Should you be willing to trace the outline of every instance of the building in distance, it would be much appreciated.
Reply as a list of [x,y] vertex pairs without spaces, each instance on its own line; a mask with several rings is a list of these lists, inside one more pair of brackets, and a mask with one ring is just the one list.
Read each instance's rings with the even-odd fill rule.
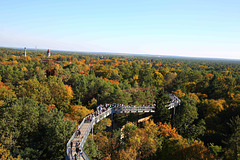
[[47,51],[47,58],[51,56],[51,53],[49,49]]

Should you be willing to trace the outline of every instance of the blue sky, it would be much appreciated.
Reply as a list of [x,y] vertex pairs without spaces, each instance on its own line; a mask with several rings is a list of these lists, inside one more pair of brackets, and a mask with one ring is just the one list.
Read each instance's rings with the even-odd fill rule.
[[81,51],[105,52],[136,53],[201,57],[234,58],[240,59],[240,0],[169,0],[165,1],[159,0],[123,0],[119,1],[113,0],[48,0],[34,1],[20,0],[2,0],[0,7],[0,46],[7,47],[34,48],[51,49]]

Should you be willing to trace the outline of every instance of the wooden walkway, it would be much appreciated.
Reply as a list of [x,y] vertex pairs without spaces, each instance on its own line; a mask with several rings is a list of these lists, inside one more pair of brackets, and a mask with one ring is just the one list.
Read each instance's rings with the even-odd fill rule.
[[[84,152],[83,147],[86,141],[89,134],[93,128],[93,126],[104,118],[115,113],[151,113],[155,112],[155,106],[149,105],[151,106],[147,106],[141,105],[143,106],[122,105],[110,105],[110,107],[96,116],[93,117],[91,122],[86,122],[87,118],[86,116],[78,127],[80,128],[81,134],[80,136],[76,136],[76,130],[73,135],[68,142],[66,147],[67,155],[66,159],[71,160],[75,160],[76,149],[76,143],[77,141],[81,142],[80,145],[81,150],[82,148],[82,153],[83,153],[81,157],[79,155],[78,158],[76,160],[90,160],[90,159],[86,153]],[[169,103],[171,104],[166,105],[166,108],[171,109],[173,108],[175,111],[175,107],[179,106],[181,101],[175,95],[171,94],[169,94],[171,100]],[[71,152],[70,143],[73,142],[72,153]]]
[[[83,138],[83,137],[87,131],[89,127],[91,124],[92,123],[85,123],[85,121],[83,125],[80,129],[81,133],[80,136],[75,136],[72,142],[73,142],[72,155],[73,156],[72,159],[75,160],[74,155],[77,154],[76,151],[76,143],[77,141],[81,142]],[[77,160],[83,160],[83,158],[79,156],[78,156]]]

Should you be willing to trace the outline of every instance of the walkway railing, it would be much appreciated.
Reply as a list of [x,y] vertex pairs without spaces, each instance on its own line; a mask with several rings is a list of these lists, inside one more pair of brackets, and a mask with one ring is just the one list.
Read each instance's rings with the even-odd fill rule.
[[[83,137],[82,141],[80,143],[80,147],[84,148],[83,147],[84,145],[90,132],[94,125],[100,121],[104,118],[105,118],[111,114],[112,114],[112,110],[110,107],[108,110],[99,115],[95,117],[90,121],[91,123],[88,128]],[[85,121],[88,121],[86,118]]]
[[[137,105],[139,106],[127,105],[113,105],[114,107],[109,108],[105,111],[96,116],[93,116],[91,120],[86,117],[85,117],[81,123],[81,124],[77,127],[81,129],[84,125],[88,124],[89,125],[87,129],[84,134],[80,143],[80,147],[82,151],[82,154],[80,158],[84,159],[85,160],[90,160],[90,159],[83,149],[83,147],[86,141],[91,130],[93,131],[93,126],[100,121],[110,115],[116,113],[145,113],[143,112],[150,113],[155,112],[155,107],[154,105],[150,106],[143,106]],[[75,139],[73,138],[77,137],[77,132],[76,130],[68,142],[66,146],[67,158],[68,160],[73,159],[71,152],[70,143]],[[171,103],[165,106],[169,109],[175,108],[176,107],[180,104],[180,100],[178,98],[174,97],[174,101],[171,101]],[[90,122],[90,126],[89,124]]]
[[[71,156],[71,150],[70,145],[71,141],[75,138],[77,134],[77,129],[69,140],[66,146],[67,156]],[[86,117],[82,120],[82,121],[78,127],[78,128],[82,128],[83,125],[85,121]]]
[[155,107],[151,107],[147,106],[146,107],[132,106],[123,106],[121,107],[113,107],[112,109],[114,114],[115,113],[131,113],[146,112],[156,112],[154,111]]

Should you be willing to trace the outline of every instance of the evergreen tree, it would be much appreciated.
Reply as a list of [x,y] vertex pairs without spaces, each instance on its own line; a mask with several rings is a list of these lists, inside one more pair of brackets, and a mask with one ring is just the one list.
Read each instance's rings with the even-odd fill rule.
[[165,94],[163,89],[157,92],[157,95],[155,99],[156,104],[154,116],[153,116],[155,123],[162,122],[169,122],[170,120],[170,112],[166,107],[167,102],[169,101],[169,97]]
[[235,160],[239,160],[240,158],[240,119],[239,115],[231,119],[229,125],[231,129],[232,133],[229,137],[228,141],[227,142],[228,148],[225,154],[226,154],[226,159]]
[[177,130],[179,134],[186,138],[196,138],[200,135],[203,135],[205,131],[206,127],[205,126],[205,122],[203,119],[199,120],[198,119],[198,114],[196,106],[196,102],[195,102],[191,99],[187,97],[184,98],[186,99],[182,99],[181,104],[181,105],[178,110],[179,110],[173,120],[173,125]]

